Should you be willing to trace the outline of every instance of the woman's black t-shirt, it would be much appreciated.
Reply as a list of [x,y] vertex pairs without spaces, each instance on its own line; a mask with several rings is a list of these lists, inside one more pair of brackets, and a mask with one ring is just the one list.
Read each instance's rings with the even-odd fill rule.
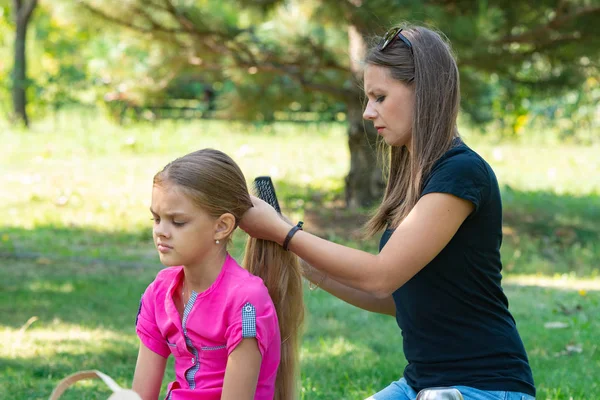
[[[475,208],[445,248],[415,276],[393,293],[397,322],[402,332],[404,352],[408,363],[403,374],[409,385],[417,391],[428,387],[464,385],[483,390],[516,391],[535,396],[535,389],[528,359],[514,320],[508,309],[508,301],[501,287],[501,268],[500,249],[502,238],[502,209],[500,193],[495,175],[488,163],[462,142],[458,143],[438,160],[425,180],[421,196],[431,193],[446,193],[472,202]],[[385,246],[394,230],[387,229],[381,238],[380,250]]]

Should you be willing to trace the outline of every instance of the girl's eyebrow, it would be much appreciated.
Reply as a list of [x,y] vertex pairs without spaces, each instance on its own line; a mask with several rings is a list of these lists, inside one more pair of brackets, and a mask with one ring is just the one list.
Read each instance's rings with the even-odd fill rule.
[[[179,212],[175,211],[176,212],[169,212],[165,213],[165,215],[170,217],[175,216],[184,216],[187,214],[183,212]],[[150,207],[150,212],[155,215],[159,215]]]

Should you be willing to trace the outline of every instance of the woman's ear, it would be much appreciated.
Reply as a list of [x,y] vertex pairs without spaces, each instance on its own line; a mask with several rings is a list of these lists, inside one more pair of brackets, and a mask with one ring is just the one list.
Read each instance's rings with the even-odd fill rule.
[[214,239],[220,241],[228,238],[236,228],[236,220],[234,216],[230,213],[225,213],[218,218],[215,223],[215,234]]

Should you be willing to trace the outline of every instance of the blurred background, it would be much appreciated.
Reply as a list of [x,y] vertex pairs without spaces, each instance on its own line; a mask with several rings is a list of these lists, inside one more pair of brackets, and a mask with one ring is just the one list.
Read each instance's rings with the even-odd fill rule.
[[[371,124],[362,122],[361,58],[366,46],[392,26],[409,22],[439,28],[451,42],[459,63],[462,96],[460,130],[466,142],[493,166],[501,186],[504,205],[503,256],[505,290],[530,357],[540,399],[588,399],[600,397],[600,352],[598,344],[600,301],[600,3],[596,0],[487,1],[269,0],[0,0],[0,290],[0,399],[46,399],[60,379],[81,369],[99,369],[129,388],[139,344],[133,328],[140,295],[161,267],[152,242],[149,207],[152,176],[173,158],[209,146],[227,152],[239,163],[249,183],[258,175],[272,176],[283,211],[294,220],[303,218],[307,230],[336,242],[376,252],[378,238],[362,239],[360,227],[382,195],[384,181],[376,153],[377,135]],[[405,363],[394,319],[360,311],[320,291],[306,291],[307,317],[302,348],[301,399],[363,399],[401,376]],[[66,399],[105,399],[109,392],[98,382],[84,382],[66,392]],[[230,252],[240,260],[246,237],[238,231]],[[174,378],[169,367],[165,381]]]

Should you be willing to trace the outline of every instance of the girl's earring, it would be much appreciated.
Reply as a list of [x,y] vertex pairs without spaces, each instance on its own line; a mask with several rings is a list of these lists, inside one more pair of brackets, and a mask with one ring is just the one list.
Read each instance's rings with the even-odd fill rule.
[[218,244],[221,242],[217,239],[216,241],[215,239],[215,243]]

